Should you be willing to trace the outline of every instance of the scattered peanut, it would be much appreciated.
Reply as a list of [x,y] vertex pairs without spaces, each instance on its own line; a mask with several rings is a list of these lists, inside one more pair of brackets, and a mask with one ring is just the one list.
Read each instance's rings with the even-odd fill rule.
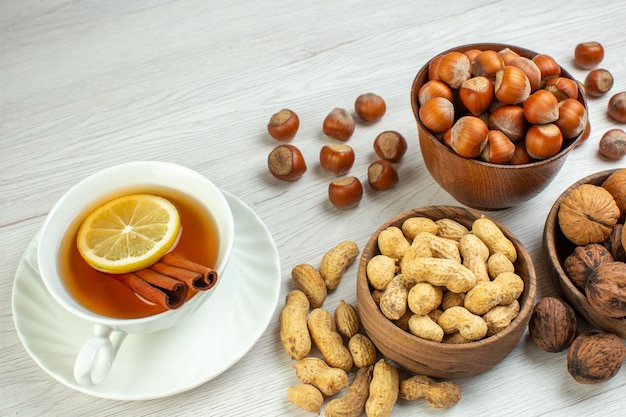
[[472,226],[472,233],[479,237],[487,246],[492,254],[498,252],[504,253],[513,264],[517,258],[517,253],[514,245],[504,234],[500,228],[491,220],[483,216],[480,218],[475,220]]
[[292,359],[299,360],[309,354],[311,347],[311,340],[307,324],[307,316],[310,306],[308,299],[302,291],[298,290],[293,290],[287,295],[285,305],[280,314],[279,320],[280,330],[280,338],[285,350]]
[[326,252],[322,259],[319,271],[326,284],[328,290],[331,291],[335,290],[339,284],[342,276],[346,270],[354,261],[360,252],[358,247],[355,242],[349,241],[343,241]]
[[355,309],[351,304],[347,303],[343,300],[341,300],[335,309],[334,316],[337,329],[340,334],[346,338],[350,338],[356,334],[360,327],[360,319]]
[[455,292],[466,292],[473,288],[476,282],[476,278],[472,272],[461,264],[457,262],[447,259],[435,258],[419,258],[403,265],[402,273],[408,281],[421,282],[428,282],[436,286],[444,286],[449,290]]
[[369,389],[369,395],[365,404],[365,410],[367,417],[386,417],[390,416],[398,397],[399,387],[399,377],[398,370],[384,359],[380,359],[374,366],[373,374]]
[[468,292],[465,297],[464,306],[471,312],[478,315],[483,315],[492,308],[498,305],[506,305],[511,303],[520,296],[524,288],[524,282],[520,276],[512,272],[504,272],[499,275],[492,281],[478,284]]
[[444,311],[439,318],[438,323],[447,335],[458,331],[461,336],[469,340],[478,340],[484,337],[488,330],[487,324],[483,318],[470,312],[465,307],[455,306]]
[[359,368],[367,367],[375,364],[376,360],[376,349],[373,343],[365,334],[358,333],[351,337],[348,343],[348,348],[352,356],[354,365]]
[[408,319],[408,326],[410,333],[424,339],[436,342],[443,342],[444,333],[443,329],[428,315],[421,316],[414,314]]
[[372,378],[374,366],[359,368],[353,381],[346,391],[343,397],[331,400],[327,404],[325,408],[325,417],[359,417],[364,411],[366,402],[369,395],[370,385]]
[[319,415],[321,408],[324,402],[324,398],[321,392],[314,386],[307,384],[301,384],[289,387],[287,393],[288,400],[294,405],[307,411],[316,413]]
[[439,227],[436,222],[429,218],[425,217],[412,217],[403,222],[401,226],[401,230],[402,230],[407,239],[413,240],[418,233],[423,232],[427,232],[436,235],[438,231]]
[[381,231],[378,237],[378,246],[381,254],[388,256],[395,259],[399,259],[403,257],[404,253],[410,245],[409,241],[408,241],[399,227],[391,226]]
[[300,289],[307,297],[312,307],[316,308],[321,306],[326,298],[327,294],[327,288],[323,279],[316,268],[312,265],[303,263],[293,267],[291,273],[292,278],[296,283]]
[[378,290],[384,290],[395,275],[397,271],[396,261],[394,259],[384,255],[376,255],[371,258],[366,267],[366,272],[368,280],[372,287]]
[[508,326],[511,322],[519,313],[520,309],[520,305],[517,299],[507,305],[502,305],[494,307],[482,316],[488,327],[487,336],[493,335],[499,332]]
[[349,373],[353,365],[352,357],[348,349],[344,346],[342,337],[336,330],[334,319],[330,313],[322,308],[315,308],[310,313],[307,322],[311,338],[322,354],[326,363],[330,366],[340,368]]
[[414,284],[408,292],[407,303],[410,310],[416,315],[423,316],[435,309],[442,303],[443,293],[441,287],[436,287],[429,283],[425,282]]
[[329,366],[324,360],[314,357],[306,357],[293,366],[296,372],[296,375],[301,382],[305,384],[309,384],[314,386],[326,397],[335,395],[348,386],[349,380],[347,372],[342,369]]
[[461,388],[456,384],[449,381],[438,382],[430,377],[422,375],[415,375],[400,382],[399,391],[399,397],[405,400],[410,401],[416,400],[420,398],[424,398],[435,408],[449,408],[457,404],[461,398]]

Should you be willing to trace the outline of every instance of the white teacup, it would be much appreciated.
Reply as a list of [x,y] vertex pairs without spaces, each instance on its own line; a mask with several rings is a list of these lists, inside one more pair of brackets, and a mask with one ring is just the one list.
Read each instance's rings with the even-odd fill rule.
[[[127,334],[153,332],[176,325],[208,301],[217,286],[224,279],[221,275],[225,268],[232,249],[234,238],[234,221],[228,202],[218,188],[204,176],[190,169],[170,163],[151,161],[141,161],[117,165],[100,171],[86,178],[67,191],[50,211],[43,225],[37,249],[37,256],[40,275],[48,291],[57,302],[72,314],[94,324],[94,336],[86,340],[78,354],[74,369],[74,376],[79,384],[88,385],[99,384],[106,376],[115,358],[116,353]],[[201,211],[212,218],[218,234],[219,248],[215,265],[207,265],[218,271],[217,285],[210,290],[198,292],[177,309],[167,311],[142,318],[122,319],[113,318],[92,312],[75,300],[67,290],[61,272],[59,252],[64,238],[69,233],[75,234],[83,217],[105,199],[127,194],[129,189],[138,192],[152,187],[172,189],[189,197],[200,206]]]

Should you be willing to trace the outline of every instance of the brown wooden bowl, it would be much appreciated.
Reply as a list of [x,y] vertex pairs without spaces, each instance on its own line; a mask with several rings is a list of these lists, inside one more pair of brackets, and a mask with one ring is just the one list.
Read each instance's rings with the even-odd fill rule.
[[566,299],[579,314],[591,324],[601,330],[617,334],[622,338],[626,338],[626,318],[614,318],[603,315],[596,310],[589,304],[585,295],[576,288],[563,269],[565,259],[574,251],[575,245],[564,236],[558,224],[558,213],[561,203],[573,189],[583,184],[601,185],[615,170],[606,170],[583,178],[573,184],[560,195],[553,205],[548,215],[544,226],[543,237],[543,245],[545,258],[551,275],[558,283]]
[[524,281],[525,287],[520,299],[520,313],[507,328],[496,334],[478,341],[464,344],[448,344],[434,342],[417,337],[397,326],[384,316],[372,297],[371,290],[366,274],[366,265],[371,258],[379,253],[377,239],[381,231],[392,225],[399,226],[408,218],[422,216],[437,220],[443,218],[454,219],[469,228],[482,214],[473,210],[452,206],[429,206],[409,210],[394,217],[378,228],[364,247],[357,271],[357,302],[363,326],[368,336],[383,355],[409,371],[434,377],[445,378],[455,378],[471,376],[487,371],[506,357],[518,342],[525,330],[532,312],[536,290],[536,279],[534,266],[528,253],[516,237],[500,223],[496,222],[503,232],[514,244],[518,254],[515,264],[516,271]]
[[[419,104],[417,100],[417,94],[421,86],[428,81],[428,62],[418,72],[413,82],[411,90],[411,105],[417,125],[420,147],[424,162],[434,180],[455,199],[466,206],[481,210],[497,210],[511,207],[527,201],[536,196],[547,187],[561,168],[568,154],[578,143],[582,134],[573,139],[565,141],[561,151],[553,157],[528,164],[516,165],[504,165],[484,162],[480,160],[464,158],[442,143],[437,136],[426,128],[419,117]],[[485,50],[489,49],[498,51],[504,48],[509,48],[524,57],[531,58],[538,53],[526,49],[510,45],[493,43],[480,43],[456,47],[442,53],[454,51],[462,52],[473,49]],[[579,89],[578,100],[587,108],[583,92]],[[562,68],[562,76],[574,79],[567,71]]]

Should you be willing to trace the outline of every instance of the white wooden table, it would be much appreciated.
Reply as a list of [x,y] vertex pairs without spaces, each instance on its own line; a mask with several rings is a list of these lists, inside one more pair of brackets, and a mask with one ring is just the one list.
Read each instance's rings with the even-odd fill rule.
[[[326,249],[347,238],[363,247],[370,233],[385,219],[412,207],[457,203],[432,180],[422,162],[408,92],[416,72],[432,55],[456,45],[478,42],[509,43],[550,54],[581,80],[587,73],[573,66],[573,49],[578,42],[599,40],[607,50],[603,66],[615,75],[614,92],[626,90],[626,6],[623,2],[555,1],[391,1],[201,1],[64,1],[4,0],[0,6],[0,412],[8,416],[192,415],[205,416],[256,416],[309,415],[288,403],[285,390],[298,381],[278,338],[278,314],[288,291],[295,288],[289,272],[297,262],[318,263]],[[99,169],[123,162],[148,159],[169,161],[195,169],[244,202],[259,215],[272,234],[279,251],[282,278],[279,301],[270,324],[256,344],[238,363],[212,380],[181,394],[143,401],[118,401],[85,395],[54,380],[33,361],[18,338],[11,311],[13,280],[21,257],[53,204],[76,182]],[[538,350],[526,334],[508,357],[494,369],[476,377],[458,380],[464,395],[459,405],[446,411],[435,411],[424,401],[398,403],[392,415],[620,415],[626,405],[626,371],[607,382],[592,386],[577,385],[566,371],[565,353],[551,354]],[[377,193],[367,187],[359,208],[338,212],[327,202],[326,191],[330,177],[320,170],[317,159],[320,147],[328,141],[321,132],[322,119],[334,107],[352,108],[356,96],[369,90],[378,93],[387,101],[387,114],[378,124],[359,124],[350,142],[358,155],[352,172],[365,181],[367,167],[374,159],[372,141],[381,130],[399,130],[409,141],[409,151],[399,166],[400,183],[394,190]],[[541,242],[543,222],[552,202],[570,183],[593,172],[626,166],[625,160],[610,162],[596,154],[601,133],[617,125],[605,116],[607,97],[588,100],[592,136],[571,154],[558,176],[541,195],[523,205],[490,214],[510,228],[530,250],[537,271],[540,297],[557,293],[544,264]],[[270,115],[285,106],[297,111],[302,125],[293,143],[301,149],[310,167],[296,183],[278,182],[266,171],[267,155],[276,144],[265,132]],[[356,305],[354,265],[325,304],[331,309],[342,299]]]

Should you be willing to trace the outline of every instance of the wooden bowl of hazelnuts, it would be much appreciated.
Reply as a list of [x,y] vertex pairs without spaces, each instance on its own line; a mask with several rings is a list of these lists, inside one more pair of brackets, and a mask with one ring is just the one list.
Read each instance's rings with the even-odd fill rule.
[[513,234],[500,223],[473,210],[454,206],[427,206],[406,211],[386,221],[374,232],[363,249],[357,271],[357,303],[362,324],[368,336],[382,354],[410,372],[441,378],[455,378],[472,376],[489,370],[508,355],[524,333],[532,312],[536,290],[536,278],[533,263],[527,251]]
[[460,203],[479,210],[498,210],[518,205],[538,195],[552,180],[561,168],[569,153],[586,133],[587,123],[587,105],[582,91],[577,81],[550,56],[507,44],[481,43],[452,48],[435,56],[418,71],[411,88],[411,105],[417,124],[420,147],[424,163],[435,181]]
[[546,219],[543,234],[543,242],[544,252],[549,270],[561,289],[565,298],[578,313],[592,325],[603,331],[613,333],[626,339],[626,253],[624,249],[626,238],[622,231],[626,217],[626,169],[616,169],[595,173],[579,180],[566,189],[555,201]]

